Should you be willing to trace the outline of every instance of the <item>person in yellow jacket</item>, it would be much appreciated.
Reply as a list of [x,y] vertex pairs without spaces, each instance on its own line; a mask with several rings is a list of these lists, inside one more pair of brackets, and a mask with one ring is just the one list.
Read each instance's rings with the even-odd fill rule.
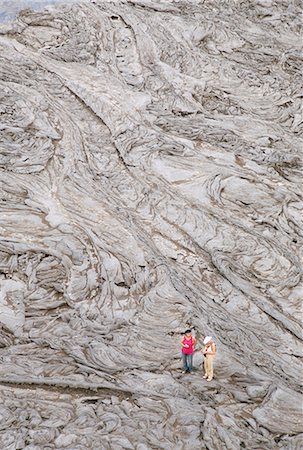
[[213,341],[211,336],[206,336],[203,342],[204,346],[203,350],[204,360],[204,373],[205,371],[203,378],[207,380],[207,381],[211,381],[213,378],[213,360],[216,353],[216,346],[214,342]]

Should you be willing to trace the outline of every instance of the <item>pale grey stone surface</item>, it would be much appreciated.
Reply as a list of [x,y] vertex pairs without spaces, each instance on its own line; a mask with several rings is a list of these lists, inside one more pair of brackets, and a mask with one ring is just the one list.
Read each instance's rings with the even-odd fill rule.
[[[301,375],[302,226],[301,151],[302,147],[300,6],[294,1],[126,1],[105,2],[97,1],[24,12],[13,22],[0,25],[0,94],[1,98],[0,213],[0,346],[0,447],[9,450],[71,449],[161,449],[170,450],[299,449],[302,424]],[[202,379],[202,354],[195,353],[196,372],[188,376],[180,373],[179,334],[187,327],[194,327],[200,349],[204,335],[213,335],[218,347],[214,380],[209,384]]]

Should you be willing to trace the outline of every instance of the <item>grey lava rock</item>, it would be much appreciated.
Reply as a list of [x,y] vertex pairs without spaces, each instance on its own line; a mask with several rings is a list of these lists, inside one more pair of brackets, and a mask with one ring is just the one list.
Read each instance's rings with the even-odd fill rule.
[[[0,24],[0,230],[0,447],[7,450],[25,449],[176,450],[299,449],[302,426],[301,372],[302,256],[302,150],[300,8],[297,2],[274,1],[96,0],[48,7],[43,10],[23,9],[14,21]],[[198,341],[192,374],[181,374],[180,335],[188,326],[193,329]],[[208,384],[202,377],[202,343],[204,335],[212,335],[217,345],[213,380]]]

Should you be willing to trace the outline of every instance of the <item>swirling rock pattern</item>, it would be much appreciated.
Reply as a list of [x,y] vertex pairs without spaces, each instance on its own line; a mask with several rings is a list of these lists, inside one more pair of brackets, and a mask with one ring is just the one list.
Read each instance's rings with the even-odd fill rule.
[[[240,0],[170,1],[124,0],[112,2],[94,1],[37,11],[23,10],[14,22],[2,24],[0,31],[1,139],[0,345],[1,421],[0,446],[8,450],[69,449],[159,449],[172,450],[299,449],[301,429],[300,341],[302,237],[301,161],[300,66],[300,2],[277,0]],[[204,383],[201,370],[202,353],[195,353],[195,372],[191,375],[180,374],[179,336],[185,327],[194,327],[200,348],[204,334],[214,335],[218,348],[213,383]]]

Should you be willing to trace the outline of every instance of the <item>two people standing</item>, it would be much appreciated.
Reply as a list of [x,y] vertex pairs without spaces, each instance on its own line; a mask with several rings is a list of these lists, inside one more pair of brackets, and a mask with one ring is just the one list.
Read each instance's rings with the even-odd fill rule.
[[[195,348],[196,343],[196,339],[193,337],[190,329],[187,329],[184,334],[181,340],[181,346],[183,369],[183,373],[190,373],[193,368],[193,355]],[[213,341],[211,336],[206,336],[203,342],[204,346],[202,350],[204,357],[204,374],[203,378],[207,380],[207,381],[211,381],[213,377],[213,360],[216,353],[216,346]]]

